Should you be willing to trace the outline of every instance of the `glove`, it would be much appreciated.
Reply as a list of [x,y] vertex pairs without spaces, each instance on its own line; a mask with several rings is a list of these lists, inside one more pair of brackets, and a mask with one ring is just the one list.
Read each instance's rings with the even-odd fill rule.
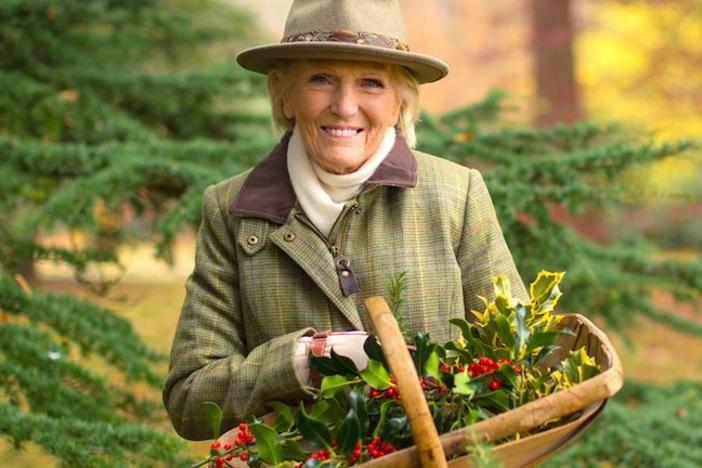
[[[311,337],[302,337],[297,340],[296,354],[295,359],[295,369],[299,379],[303,382],[309,382],[310,378],[309,355],[330,357],[332,348],[336,354],[350,358],[354,363],[358,370],[364,370],[368,364],[368,358],[363,348],[364,343],[368,336],[367,332],[359,331],[334,332],[333,333],[327,332],[318,333]],[[315,378],[311,380],[319,380]]]

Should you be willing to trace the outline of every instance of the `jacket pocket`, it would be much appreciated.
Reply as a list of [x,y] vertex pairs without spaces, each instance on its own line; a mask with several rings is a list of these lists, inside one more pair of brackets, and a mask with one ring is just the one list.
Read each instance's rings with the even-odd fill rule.
[[253,255],[259,252],[264,247],[267,242],[269,227],[268,223],[266,221],[253,218],[243,218],[239,225],[237,236],[237,242],[243,251],[248,255]]

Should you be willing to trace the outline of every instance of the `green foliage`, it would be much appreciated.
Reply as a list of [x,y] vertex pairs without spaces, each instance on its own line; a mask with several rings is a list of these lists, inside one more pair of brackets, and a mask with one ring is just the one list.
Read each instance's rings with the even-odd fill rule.
[[623,330],[638,316],[645,315],[689,333],[702,337],[702,329],[693,321],[673,316],[652,303],[648,295],[652,289],[668,291],[684,302],[696,304],[702,299],[702,261],[699,256],[686,261],[660,259],[660,248],[639,236],[625,244],[603,245],[579,234],[554,216],[554,205],[576,214],[594,208],[615,212],[627,208],[633,189],[617,183],[626,171],[668,158],[689,156],[700,148],[699,142],[683,140],[672,142],[656,143],[644,132],[619,125],[604,125],[588,122],[537,130],[504,128],[499,125],[500,118],[509,112],[508,102],[502,93],[491,93],[483,103],[438,117],[424,116],[417,130],[420,149],[482,170],[504,233],[522,276],[533,277],[539,270],[568,271],[569,279],[564,309],[604,318],[610,328]]
[[702,424],[702,383],[687,381],[664,387],[630,380],[625,383],[621,392],[610,401],[605,411],[582,438],[571,447],[544,463],[545,467],[571,466],[576,467],[607,466],[658,466],[697,467],[702,459],[702,433],[699,429]]
[[0,431],[19,449],[26,440],[31,440],[41,446],[44,450],[60,459],[60,466],[82,468],[125,466],[156,466],[160,463],[178,467],[188,466],[182,455],[180,442],[170,436],[141,425],[113,421],[107,422],[86,418],[66,417],[59,419],[42,414],[23,411],[10,404],[0,404]]
[[412,338],[413,338],[407,329],[406,321],[403,308],[406,298],[407,282],[407,272],[402,272],[391,278],[388,282],[387,288],[390,299],[389,306],[406,341],[411,342]]
[[[40,258],[73,266],[77,278],[101,292],[120,277],[94,278],[92,266],[117,263],[116,249],[122,244],[157,233],[157,252],[165,259],[171,258],[170,245],[177,234],[200,220],[200,195],[206,185],[251,166],[272,143],[267,116],[257,110],[263,95],[263,80],[238,68],[233,61],[234,51],[253,39],[253,23],[248,16],[212,0],[76,1],[13,0],[0,2],[0,204],[3,217],[0,229],[0,433],[18,449],[31,440],[66,466],[113,466],[188,465],[178,440],[153,428],[165,417],[161,403],[142,398],[133,386],[161,387],[162,376],[154,368],[165,360],[139,340],[129,322],[108,311],[67,295],[46,294],[24,289],[13,275]],[[43,245],[43,235],[59,229],[80,233],[84,241],[71,248]],[[140,221],[138,228],[122,222],[124,211],[131,211]],[[213,60],[215,50],[226,58]]]

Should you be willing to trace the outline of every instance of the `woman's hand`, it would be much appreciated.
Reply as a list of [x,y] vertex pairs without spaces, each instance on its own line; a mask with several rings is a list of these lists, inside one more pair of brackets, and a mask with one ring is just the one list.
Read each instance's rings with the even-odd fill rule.
[[359,371],[366,368],[368,364],[368,357],[365,352],[363,346],[368,334],[362,331],[348,331],[346,332],[337,332],[326,335],[318,334],[312,337],[311,341],[310,352],[312,355],[330,357],[332,348],[336,354],[350,358],[354,363]]
[[[309,359],[310,355],[330,357],[332,348],[336,354],[350,358],[354,363],[359,371],[366,368],[368,364],[368,358],[363,347],[364,343],[368,336],[367,332],[359,331],[347,331],[345,332],[325,332],[317,333],[313,336],[302,337],[298,339],[298,347],[295,359],[295,367],[298,377],[304,382],[310,382],[310,374]],[[316,377],[312,385],[318,384]]]

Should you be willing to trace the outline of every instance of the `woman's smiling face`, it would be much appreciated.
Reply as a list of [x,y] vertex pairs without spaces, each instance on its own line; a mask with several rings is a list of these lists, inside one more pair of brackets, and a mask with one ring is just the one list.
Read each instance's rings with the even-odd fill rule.
[[343,174],[354,172],[375,152],[389,127],[395,125],[399,119],[400,104],[393,74],[389,65],[370,62],[328,61],[309,60],[294,63],[289,70],[290,87],[283,100],[283,110],[286,117],[293,120],[299,129],[309,156],[322,168],[330,173]]

